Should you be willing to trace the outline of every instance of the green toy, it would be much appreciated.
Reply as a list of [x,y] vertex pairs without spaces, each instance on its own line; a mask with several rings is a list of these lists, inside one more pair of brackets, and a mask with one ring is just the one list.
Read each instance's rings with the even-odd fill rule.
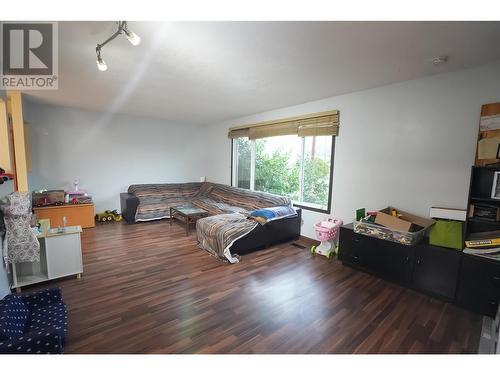
[[123,218],[121,214],[119,214],[117,210],[106,210],[106,211],[99,213],[95,215],[95,220],[98,222],[107,222],[114,221],[118,222],[123,220]]
[[366,212],[365,208],[361,208],[356,210],[356,221],[360,221],[362,219],[366,216]]

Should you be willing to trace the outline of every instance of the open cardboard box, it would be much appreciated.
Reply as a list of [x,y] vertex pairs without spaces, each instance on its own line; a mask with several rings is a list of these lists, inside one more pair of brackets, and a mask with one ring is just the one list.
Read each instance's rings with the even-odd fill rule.
[[[413,232],[427,228],[434,224],[435,220],[419,217],[390,206],[382,210],[378,211],[375,219],[375,223],[384,226],[393,230],[404,232]],[[393,209],[397,211],[401,216],[397,217],[391,215]]]

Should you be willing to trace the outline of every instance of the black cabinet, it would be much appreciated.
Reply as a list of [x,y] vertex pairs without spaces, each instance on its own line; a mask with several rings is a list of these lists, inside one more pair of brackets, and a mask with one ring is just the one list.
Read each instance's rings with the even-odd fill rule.
[[413,246],[408,246],[378,239],[355,233],[352,229],[352,224],[341,228],[340,232],[339,247],[339,259],[344,263],[389,280],[405,285],[409,284],[411,280],[412,258]]
[[[466,254],[460,251],[433,246],[424,243],[414,246],[408,246],[354,233],[352,223],[341,227],[339,242],[339,258],[343,263],[395,282],[455,303],[469,310],[492,317],[496,314],[500,299],[500,262],[488,258]],[[485,203],[500,207],[500,200],[490,198],[495,173],[500,171],[500,167],[485,167],[473,166],[471,176],[468,207],[474,204]],[[466,234],[488,231],[500,230],[500,222],[471,217],[466,220]]]
[[485,258],[462,253],[458,251],[425,244],[410,246],[390,242],[355,233],[352,228],[352,224],[341,227],[339,242],[339,260],[346,264],[402,285],[408,286],[436,297],[455,302],[466,309],[485,315],[494,317],[497,311],[500,299],[500,262]]
[[415,251],[415,257],[412,283],[415,288],[421,291],[449,300],[453,300],[455,296],[457,281],[460,265],[461,253],[457,250],[438,247],[426,244],[421,244],[416,246]]
[[400,284],[410,286],[424,292],[450,300],[454,299],[456,288],[456,284],[460,263],[460,252],[454,250],[437,247],[426,244],[422,244],[414,246],[408,246],[355,233],[350,224],[341,228],[339,244],[339,259],[344,263]]
[[497,311],[500,298],[500,262],[477,256],[467,254],[463,254],[457,297],[457,303],[462,306],[468,309],[490,317],[494,317]]

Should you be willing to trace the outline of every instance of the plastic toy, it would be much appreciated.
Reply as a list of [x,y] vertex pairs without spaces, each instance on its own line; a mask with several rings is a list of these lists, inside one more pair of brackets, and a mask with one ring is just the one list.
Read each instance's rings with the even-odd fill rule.
[[320,245],[311,247],[311,252],[313,255],[318,254],[322,255],[328,258],[328,259],[332,259],[335,252],[337,248],[337,244],[340,227],[343,223],[341,219],[329,218],[325,221],[319,222],[314,225],[317,239],[321,241]]
[[118,222],[123,220],[123,218],[121,214],[119,214],[117,210],[106,210],[106,211],[99,213],[95,215],[95,220],[98,222],[109,222],[114,221]]

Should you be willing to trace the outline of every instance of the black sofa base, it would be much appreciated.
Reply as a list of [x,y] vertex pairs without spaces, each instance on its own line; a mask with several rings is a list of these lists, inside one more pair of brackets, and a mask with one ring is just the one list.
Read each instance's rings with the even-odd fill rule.
[[[231,253],[242,255],[259,249],[266,248],[273,245],[290,241],[296,240],[300,237],[301,217],[302,209],[295,208],[298,216],[272,221],[263,226],[259,225],[245,236],[234,242],[231,248]],[[123,217],[128,224],[133,224],[137,223],[135,219],[135,214],[140,200],[134,195],[127,193],[120,193],[121,211]]]
[[302,210],[299,208],[294,208],[297,212],[297,216],[288,218],[281,219],[269,222],[265,225],[260,225],[260,224],[245,236],[235,241],[231,247],[231,253],[241,255],[249,253],[256,250],[269,247],[273,245],[299,239],[300,235],[301,219],[301,214]]
[[120,193],[120,197],[121,211],[122,216],[128,224],[132,224],[136,223],[135,216],[139,203],[139,199],[135,195],[127,193]]

